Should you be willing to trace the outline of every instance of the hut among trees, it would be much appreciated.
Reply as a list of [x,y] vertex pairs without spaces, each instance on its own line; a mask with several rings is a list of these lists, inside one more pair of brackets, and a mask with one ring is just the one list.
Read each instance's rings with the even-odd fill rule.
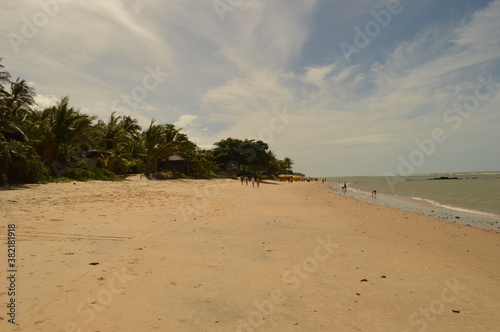
[[185,158],[179,154],[174,154],[169,157],[168,160],[170,167],[173,171],[179,172],[185,174],[189,176],[190,170],[190,161]]

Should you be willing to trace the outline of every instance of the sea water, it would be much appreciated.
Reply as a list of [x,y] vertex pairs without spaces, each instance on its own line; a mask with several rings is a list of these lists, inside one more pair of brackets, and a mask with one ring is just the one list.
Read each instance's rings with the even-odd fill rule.
[[[500,231],[500,172],[480,172],[474,173],[423,174],[400,176],[387,176],[331,177],[327,179],[335,190],[347,196],[381,205],[394,207],[410,211],[415,211],[447,220],[455,223]],[[347,182],[347,190],[341,190],[343,181]],[[373,189],[377,192],[376,196],[372,195]]]

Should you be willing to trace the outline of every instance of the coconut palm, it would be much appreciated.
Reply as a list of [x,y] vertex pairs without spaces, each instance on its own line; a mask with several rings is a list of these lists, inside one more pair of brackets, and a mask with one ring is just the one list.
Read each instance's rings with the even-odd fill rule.
[[37,182],[42,179],[46,172],[46,168],[41,161],[39,157],[35,152],[33,148],[27,144],[13,140],[8,141],[0,139],[0,185],[4,185],[16,183]]
[[123,129],[125,138],[118,148],[115,154],[117,158],[116,163],[116,168],[115,173],[120,173],[125,175],[132,168],[143,171],[142,167],[143,163],[140,155],[142,147],[141,127],[140,126],[137,119],[134,119],[129,116],[121,116],[119,124]]
[[33,129],[31,133],[34,137],[32,138],[38,142],[38,148],[43,160],[50,165],[55,161],[59,163],[66,164],[67,158],[70,154],[85,148],[90,144],[95,135],[95,131],[92,123],[95,117],[84,114],[79,111],[69,106],[69,99],[67,96],[63,98],[54,106],[41,111],[34,112],[31,125]]
[[158,162],[165,159],[174,154],[182,151],[182,141],[180,140],[181,136],[178,129],[175,129],[174,125],[168,124],[163,125],[155,123],[153,119],[149,127],[142,135],[142,154],[145,165],[145,172],[147,176],[157,171]]
[[[5,90],[2,86],[0,105],[0,132],[5,138],[25,142],[27,138],[24,132],[25,119],[28,113],[31,112],[31,107],[36,104],[34,98],[36,94],[34,89],[23,80],[18,77],[16,81],[10,82],[10,92]],[[0,74],[0,78],[9,76]]]
[[99,121],[96,127],[100,135],[102,140],[101,147],[106,150],[109,151],[113,149],[118,145],[124,142],[126,138],[126,133],[124,128],[120,125],[121,117],[114,114],[117,112],[113,112],[110,117],[109,121],[106,123],[100,120]]
[[10,82],[10,92],[4,90],[2,101],[0,105],[0,111],[3,117],[5,118],[22,120],[22,118],[26,113],[31,111],[31,107],[36,104],[34,97],[37,95],[33,87],[29,86],[25,80],[18,77],[16,81]]
[[5,67],[1,64],[1,61],[4,59],[0,57],[0,94],[0,98],[3,98],[3,95],[5,92],[4,88],[3,83],[8,83],[10,79],[10,73],[6,71],[1,70],[1,69]]
[[133,119],[129,116],[117,116],[113,111],[108,122],[99,121],[96,127],[100,138],[100,148],[101,148],[111,153],[111,157],[105,157],[100,162],[109,169],[117,174],[126,174],[130,168],[140,164],[139,157],[138,148],[140,148],[140,127],[137,123],[137,120]]
[[125,130],[126,134],[130,139],[137,140],[140,135],[141,135],[141,128],[138,123],[138,119],[133,119],[129,116],[122,116],[119,122],[119,125]]

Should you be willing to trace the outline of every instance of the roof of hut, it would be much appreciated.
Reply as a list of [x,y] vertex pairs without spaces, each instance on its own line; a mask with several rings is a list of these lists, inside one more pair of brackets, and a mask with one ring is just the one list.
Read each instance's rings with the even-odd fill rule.
[[189,160],[187,160],[179,154],[173,154],[175,155],[171,155],[168,159],[170,161],[185,161],[185,162]]

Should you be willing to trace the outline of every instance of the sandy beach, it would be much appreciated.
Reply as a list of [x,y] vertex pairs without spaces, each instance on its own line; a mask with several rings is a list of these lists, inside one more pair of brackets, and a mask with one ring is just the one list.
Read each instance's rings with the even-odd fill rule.
[[[83,182],[24,186],[0,191],[1,293],[0,331],[197,331],[499,331],[500,283],[500,233],[457,225],[422,215],[355,201],[332,192],[325,183],[262,183],[259,189],[246,186],[235,180],[195,180],[151,181],[137,177],[123,182]],[[15,234],[15,268],[9,268],[5,259],[8,254],[8,229]],[[10,309],[6,306],[13,297],[15,302],[14,318],[8,315]],[[11,274],[14,274],[15,295],[8,295]]]

